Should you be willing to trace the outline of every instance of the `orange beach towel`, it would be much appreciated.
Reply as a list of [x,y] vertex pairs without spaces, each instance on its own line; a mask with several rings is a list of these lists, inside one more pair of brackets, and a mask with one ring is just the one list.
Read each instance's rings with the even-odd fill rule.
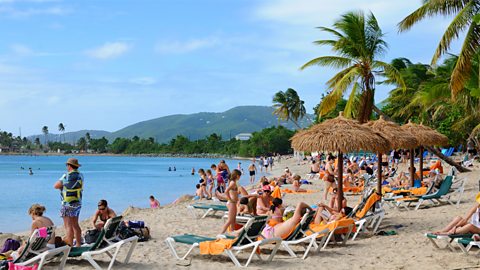
[[235,239],[216,239],[218,240],[200,242],[199,245],[200,250],[200,254],[205,255],[218,255],[223,253],[226,249],[230,249],[235,241],[237,240]]
[[304,192],[297,192],[287,188],[281,191],[285,193],[296,194],[300,194],[311,193],[315,193],[319,191],[315,190],[307,190]]
[[[340,227],[347,227],[351,225],[355,226],[355,223],[353,219],[349,218],[343,218],[339,220],[325,224],[312,224],[310,225],[310,229],[314,232],[319,232],[323,230],[328,229],[330,233],[331,232]],[[348,229],[348,228],[343,229],[336,232],[340,234],[347,233]],[[307,235],[313,234],[311,232],[307,232]]]

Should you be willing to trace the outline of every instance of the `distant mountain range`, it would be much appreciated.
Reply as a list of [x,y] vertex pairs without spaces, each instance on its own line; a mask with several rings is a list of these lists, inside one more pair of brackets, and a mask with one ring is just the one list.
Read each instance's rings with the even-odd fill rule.
[[[203,112],[199,113],[185,115],[181,114],[166,116],[145,121],[140,122],[126,127],[114,132],[103,131],[99,130],[84,130],[73,132],[65,132],[65,140],[62,134],[48,134],[48,141],[64,141],[72,143],[76,141],[88,132],[92,138],[100,138],[104,136],[111,142],[117,137],[130,138],[137,136],[141,138],[146,138],[153,137],[158,142],[164,143],[169,141],[178,135],[182,135],[194,140],[203,138],[213,133],[217,133],[227,140],[234,137],[240,133],[249,133],[262,130],[262,129],[276,125],[282,125],[290,129],[294,129],[297,127],[291,122],[279,121],[277,116],[273,114],[273,108],[266,106],[238,106],[224,112],[216,113]],[[28,137],[28,139],[33,140],[38,137],[43,144],[45,139],[43,134]],[[310,122],[305,116],[299,124],[303,127],[310,125]],[[314,119],[313,115],[309,115],[310,119]]]

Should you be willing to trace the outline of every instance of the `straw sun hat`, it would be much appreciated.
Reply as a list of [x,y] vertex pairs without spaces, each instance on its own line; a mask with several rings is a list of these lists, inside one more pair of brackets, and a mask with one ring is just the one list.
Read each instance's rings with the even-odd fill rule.
[[81,166],[78,162],[78,159],[74,158],[69,158],[66,163],[67,164],[77,168]]

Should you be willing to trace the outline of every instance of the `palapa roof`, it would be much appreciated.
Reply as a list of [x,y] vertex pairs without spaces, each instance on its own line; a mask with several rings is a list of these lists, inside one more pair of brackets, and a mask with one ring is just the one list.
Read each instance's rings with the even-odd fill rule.
[[385,152],[390,149],[390,144],[385,138],[367,126],[361,125],[358,121],[344,118],[341,111],[339,116],[333,119],[330,119],[315,125],[306,130],[300,131],[291,138],[292,144],[292,148],[299,151],[340,151],[345,153],[362,150],[381,152]]
[[416,124],[410,121],[406,124],[400,127],[404,130],[410,132],[414,136],[415,136],[420,145],[427,146],[439,146],[448,144],[448,137],[427,126],[420,124]]
[[381,115],[379,120],[374,121],[370,121],[364,124],[368,126],[375,131],[379,133],[390,142],[390,146],[395,149],[402,148],[415,148],[419,146],[419,144],[415,136],[414,136],[409,132],[403,129],[397,124],[391,121],[386,121]]

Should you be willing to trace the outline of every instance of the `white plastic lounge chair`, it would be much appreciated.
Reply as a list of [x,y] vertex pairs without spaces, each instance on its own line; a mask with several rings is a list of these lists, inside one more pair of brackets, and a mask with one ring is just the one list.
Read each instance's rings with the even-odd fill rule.
[[[122,216],[118,216],[107,220],[104,227],[101,231],[96,241],[93,245],[84,246],[80,247],[72,247],[69,254],[69,257],[81,257],[89,262],[95,269],[100,270],[102,269],[98,263],[93,259],[93,256],[104,254],[108,255],[111,259],[109,265],[107,269],[111,270],[115,262],[119,252],[124,245],[128,243],[132,243],[129,249],[126,257],[124,261],[124,265],[128,263],[138,240],[138,236],[134,236],[124,240],[121,240],[117,242],[112,242],[115,237],[115,233],[118,227],[122,221]],[[102,244],[107,246],[101,247]]]
[[[42,268],[49,260],[61,255],[62,255],[59,266],[60,270],[64,268],[65,264],[70,248],[69,246],[62,247],[54,249],[48,249],[47,244],[51,238],[56,227],[48,227],[46,228],[36,229],[32,234],[28,240],[22,252],[17,259],[12,262],[18,265],[26,266],[38,263],[38,270],[42,269]],[[40,237],[40,230],[46,230],[46,237]]]
[[[261,235],[262,230],[265,226],[268,218],[267,216],[257,216],[251,218],[244,226],[242,230],[239,232],[238,236],[230,249],[225,249],[225,252],[236,266],[241,267],[245,267],[249,265],[254,255],[256,255],[260,260],[262,259],[260,255],[257,251],[261,245],[276,243],[271,253],[266,261],[271,262],[279,247],[282,240],[279,238],[273,238],[267,239],[257,240]],[[183,235],[179,235],[168,237],[165,241],[171,252],[174,257],[179,260],[183,260],[191,254],[193,250],[199,247],[200,243],[206,241],[213,241],[217,238],[206,237],[189,234],[185,234]],[[248,249],[253,249],[244,265],[240,263],[236,255],[242,251]],[[176,243],[191,245],[185,254],[186,255],[180,256],[175,247]]]
[[328,233],[328,229],[324,231],[320,232],[313,233],[307,236],[309,229],[310,224],[313,220],[316,212],[314,211],[310,211],[303,216],[300,222],[292,233],[284,239],[281,243],[281,248],[285,249],[292,257],[297,257],[296,253],[292,250],[291,246],[300,244],[304,246],[305,251],[302,257],[304,260],[308,255],[308,254],[312,247],[318,250],[318,246],[316,240],[319,234],[324,233]]

